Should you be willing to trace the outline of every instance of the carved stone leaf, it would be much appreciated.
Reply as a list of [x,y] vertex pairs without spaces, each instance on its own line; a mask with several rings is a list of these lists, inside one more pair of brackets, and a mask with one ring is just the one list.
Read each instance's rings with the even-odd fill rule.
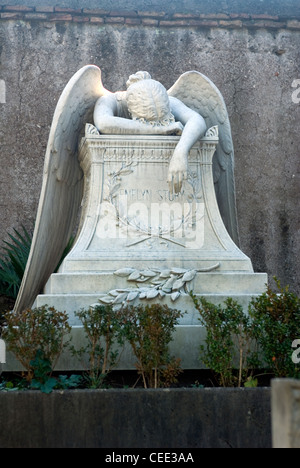
[[143,276],[150,277],[158,276],[157,275],[157,273],[150,270],[144,270],[139,273]]
[[159,293],[159,291],[155,289],[150,289],[147,293],[146,297],[148,298],[146,299],[152,299],[156,297],[157,297],[157,296]]
[[192,280],[196,275],[197,271],[195,270],[190,270],[188,271],[183,275],[182,280],[184,282],[188,282]]
[[129,275],[128,280],[128,281],[132,281],[136,280],[140,277],[140,273],[139,270],[135,270]]
[[124,168],[125,169],[121,169],[119,172],[120,175],[128,175],[134,171],[132,169]]
[[99,301],[107,304],[112,304],[110,303],[115,302],[112,296],[106,295],[108,296],[104,296],[100,298],[99,297]]
[[133,301],[139,294],[139,291],[133,291],[129,293],[126,300],[129,302]]
[[165,291],[170,288],[172,289],[174,282],[176,281],[176,277],[174,276],[173,276],[167,280],[162,289]]
[[179,297],[180,296],[180,292],[178,291],[174,292],[171,294],[171,299],[172,301],[176,301]]
[[188,282],[186,283],[185,284],[185,289],[187,293],[189,293],[193,290],[193,286],[192,283]]
[[164,270],[161,272],[159,277],[162,278],[168,278],[170,276],[171,272],[171,270],[169,269],[165,269],[167,270]]
[[182,268],[172,268],[171,273],[178,274],[183,274],[187,272],[187,270]]
[[121,185],[122,184],[116,184],[111,190],[110,194],[111,196],[115,194],[116,194],[116,193],[119,189]]
[[185,283],[181,278],[179,279],[177,279],[174,283],[172,287],[173,292],[175,290],[177,290],[183,287]]
[[133,268],[123,268],[121,269],[120,269],[114,272],[115,275],[119,276],[124,277],[128,276],[135,271]]
[[112,297],[117,297],[119,294],[120,293],[116,290],[111,290],[110,292],[109,290],[109,295],[114,296]]
[[114,300],[113,303],[116,304],[123,303],[121,302],[125,301],[128,295],[128,293],[126,292],[122,292],[124,293],[120,293]]
[[149,278],[147,277],[142,277],[138,278],[134,281],[139,282],[144,282],[148,281]]

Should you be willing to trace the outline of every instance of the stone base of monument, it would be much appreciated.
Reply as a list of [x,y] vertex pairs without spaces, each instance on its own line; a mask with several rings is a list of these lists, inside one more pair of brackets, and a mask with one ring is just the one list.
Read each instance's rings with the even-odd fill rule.
[[[128,304],[159,302],[181,310],[185,313],[176,329],[171,347],[175,354],[182,359],[182,367],[188,369],[203,367],[198,358],[199,346],[205,338],[205,330],[199,325],[198,314],[189,295],[190,290],[198,297],[203,296],[212,303],[222,303],[229,295],[243,305],[245,313],[251,298],[265,291],[268,275],[254,273],[250,259],[238,248],[229,235],[222,220],[215,195],[212,166],[212,160],[218,140],[217,128],[210,129],[205,137],[194,145],[189,155],[189,174],[180,194],[170,194],[167,182],[169,162],[179,138],[171,136],[100,136],[94,127],[88,125],[80,146],[79,158],[85,177],[85,190],[83,199],[81,220],[74,246],[62,264],[58,273],[51,275],[43,293],[37,297],[35,306],[47,304],[68,312],[75,339],[80,341],[81,328],[74,312],[96,303],[111,304],[115,307]],[[126,350],[119,363],[119,369],[134,369],[134,358]],[[62,358],[60,368],[74,369],[76,365],[71,359]]]

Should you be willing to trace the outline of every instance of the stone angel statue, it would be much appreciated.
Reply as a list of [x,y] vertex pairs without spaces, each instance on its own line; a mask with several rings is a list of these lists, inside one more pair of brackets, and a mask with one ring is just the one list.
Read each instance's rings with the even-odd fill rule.
[[238,244],[238,234],[235,199],[234,176],[234,155],[231,130],[226,106],[219,90],[208,78],[196,71],[190,71],[183,74],[168,91],[159,82],[152,80],[149,73],[141,71],[129,77],[126,91],[111,92],[102,85],[101,71],[97,66],[87,65],[79,70],[70,80],[63,91],[55,109],[45,157],[42,187],[31,248],[26,268],[14,309],[17,312],[32,306],[37,295],[41,292],[50,276],[54,271],[74,230],[83,194],[83,174],[78,159],[78,143],[86,123],[91,123],[92,119],[100,134],[114,134],[181,135],[170,162],[168,180],[170,192],[180,192],[188,173],[188,156],[190,148],[205,134],[207,128],[218,125],[219,131],[219,143],[214,157],[213,168],[216,195],[220,212],[228,232],[236,244]]

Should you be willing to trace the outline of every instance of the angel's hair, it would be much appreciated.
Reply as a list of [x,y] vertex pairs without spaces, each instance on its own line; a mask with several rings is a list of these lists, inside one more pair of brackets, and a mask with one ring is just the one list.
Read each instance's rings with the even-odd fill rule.
[[152,125],[167,125],[175,121],[170,109],[170,104],[169,97],[166,90],[162,84],[152,79],[142,79],[129,86],[126,94],[126,98],[129,111],[133,120],[139,120]]
[[127,88],[132,85],[132,84],[142,80],[151,79],[151,75],[148,72],[144,71],[139,71],[134,74],[129,76],[129,78],[127,82],[126,83]]

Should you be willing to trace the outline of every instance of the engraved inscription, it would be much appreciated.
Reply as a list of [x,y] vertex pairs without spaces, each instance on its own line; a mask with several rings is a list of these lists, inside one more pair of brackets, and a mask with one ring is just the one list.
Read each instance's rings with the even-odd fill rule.
[[[147,173],[145,165],[132,161],[121,165],[115,163],[106,165],[105,183],[102,202],[99,207],[99,219],[96,233],[98,238],[123,239],[127,240],[125,247],[131,247],[142,243],[144,248],[150,249],[154,248],[165,249],[171,244],[182,248],[193,247],[201,247],[203,243],[204,231],[204,206],[198,172],[191,172],[181,192],[177,194],[170,194],[166,181],[164,188],[149,188],[150,186],[154,187],[157,180],[157,173]],[[160,173],[163,174],[165,169],[162,165]]]

